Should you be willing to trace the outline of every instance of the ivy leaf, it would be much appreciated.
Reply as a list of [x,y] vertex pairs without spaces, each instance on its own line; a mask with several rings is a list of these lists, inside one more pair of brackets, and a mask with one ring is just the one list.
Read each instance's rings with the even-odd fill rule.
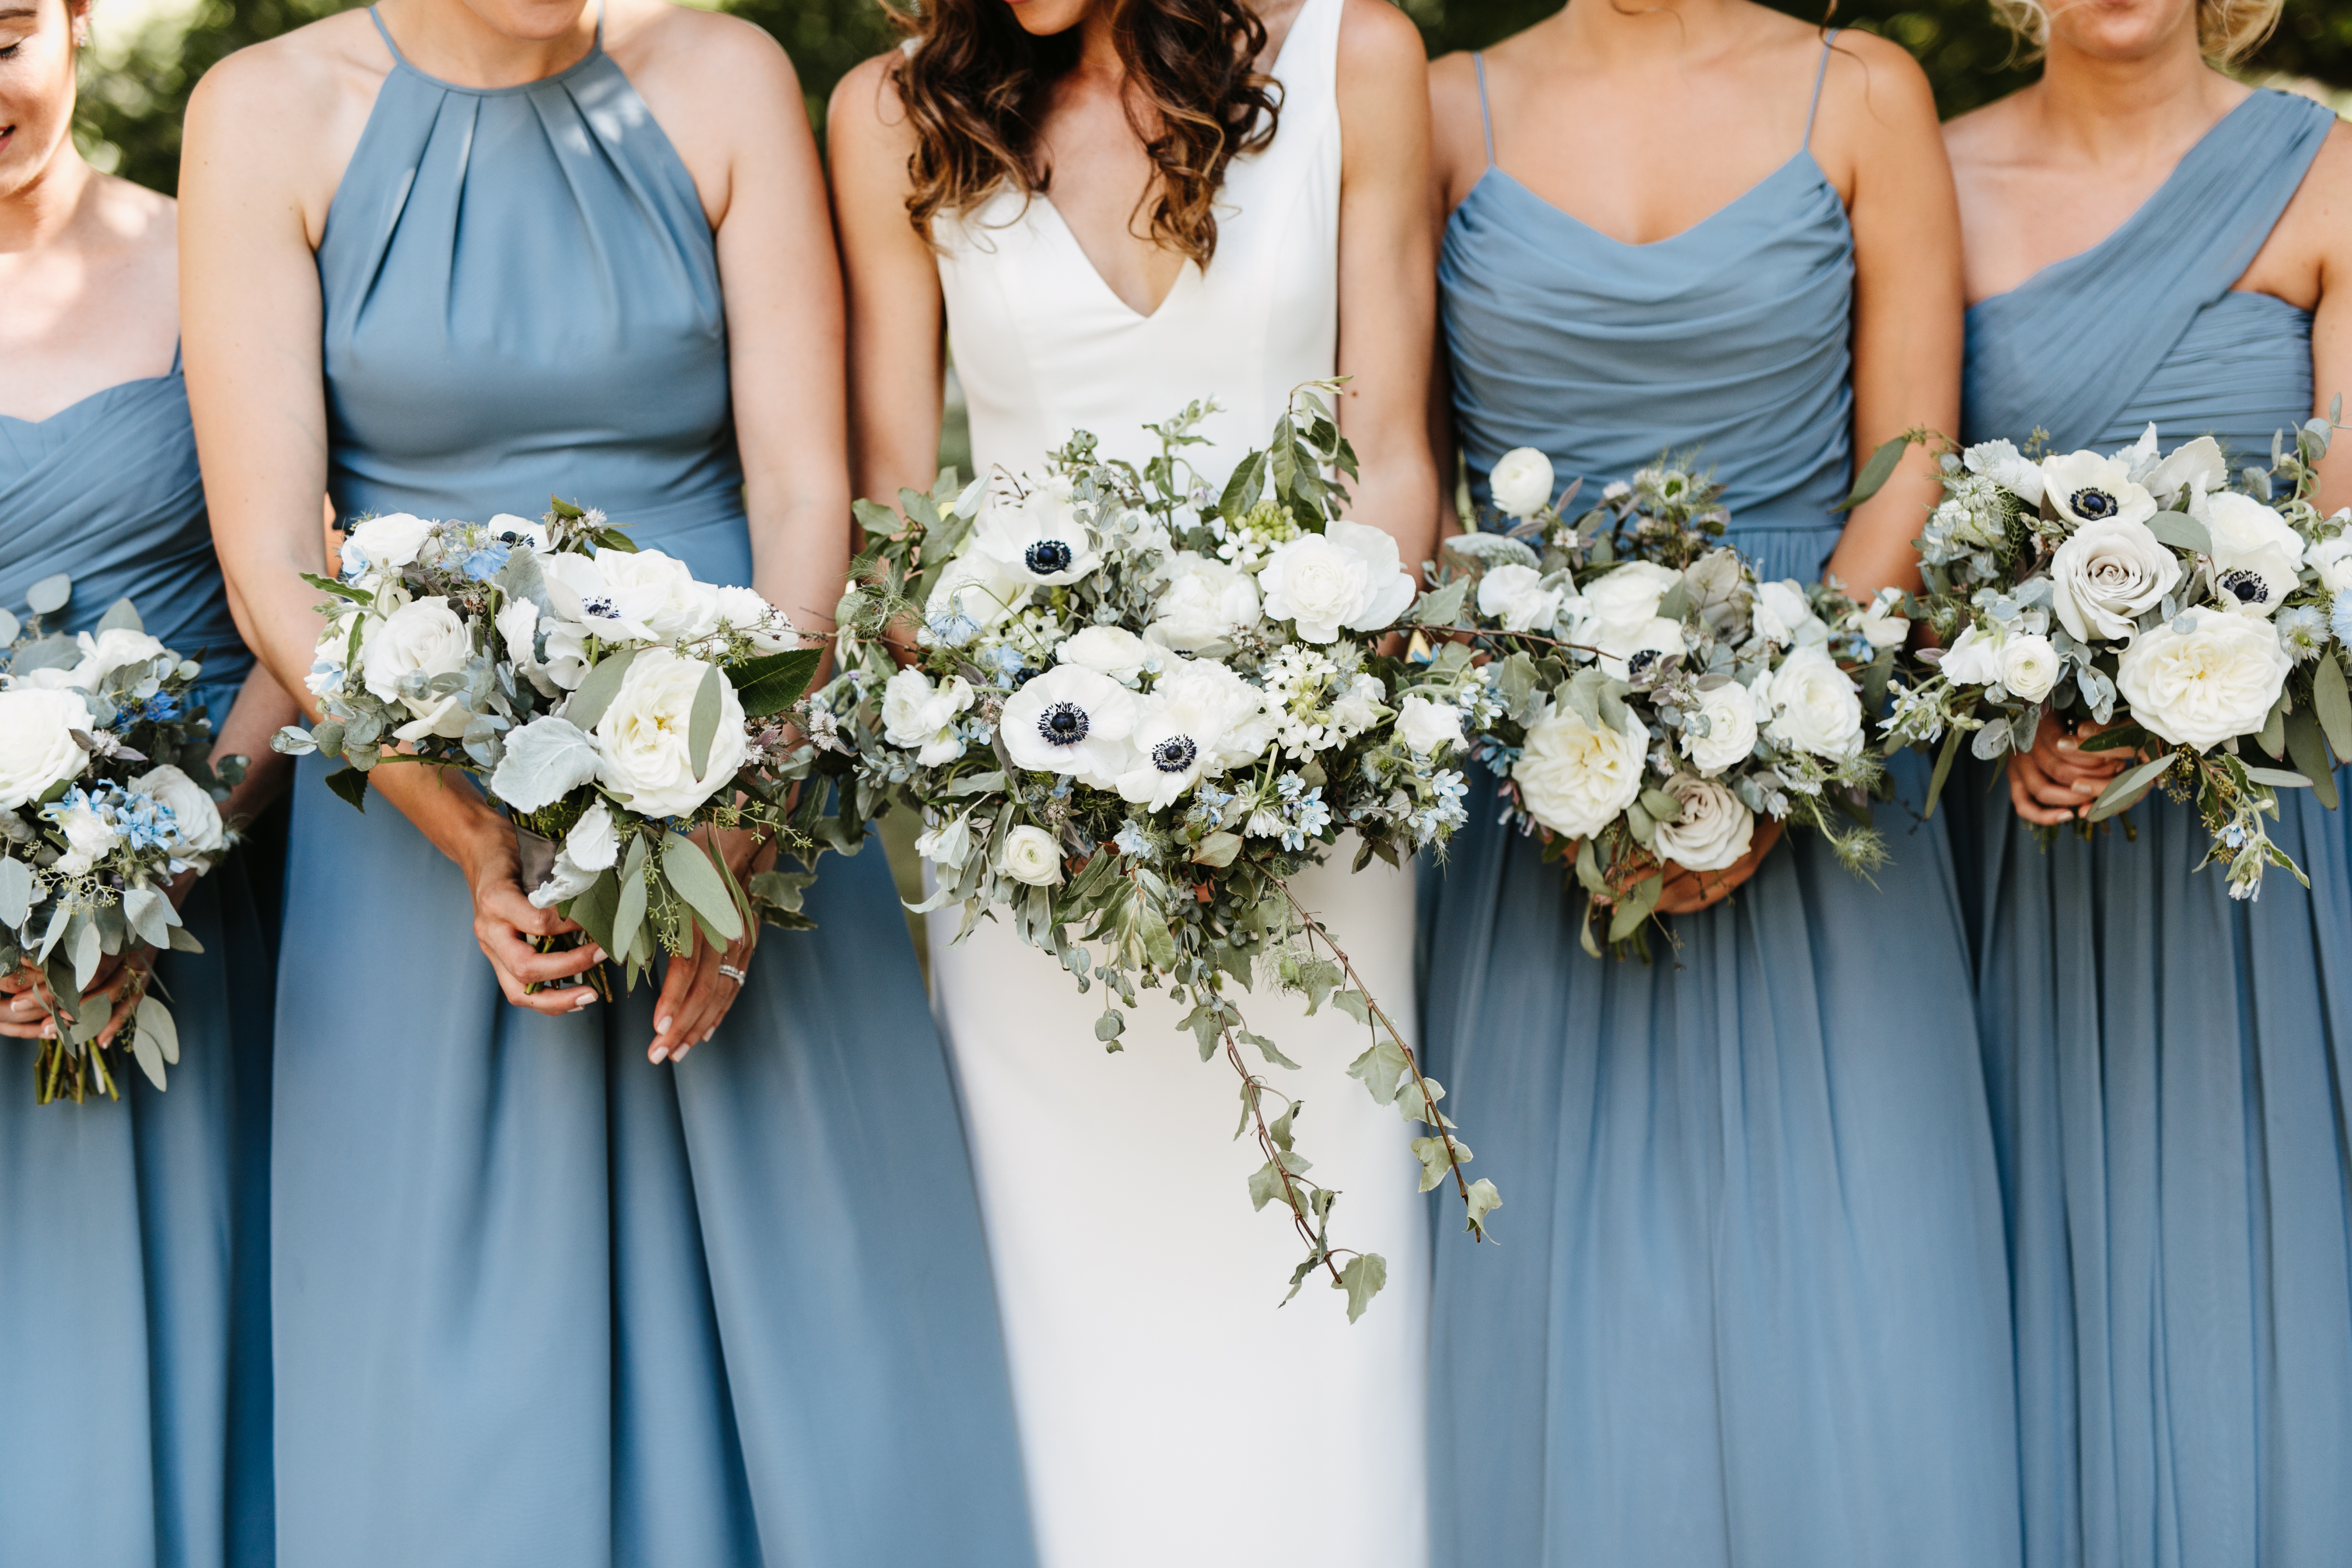
[[1387,1268],[1383,1258],[1377,1254],[1360,1254],[1343,1267],[1335,1287],[1347,1292],[1349,1321],[1352,1323],[1360,1319],[1373,1299],[1386,1284]]
[[347,767],[327,775],[324,782],[331,791],[356,809],[364,812],[364,801],[368,787],[368,774],[356,767]]
[[1334,994],[1331,998],[1332,1004],[1349,1015],[1360,1024],[1369,1026],[1370,1023],[1370,1002],[1362,992],[1353,989],[1343,989]]
[[1466,1205],[1467,1228],[1481,1237],[1486,1236],[1486,1216],[1503,1206],[1498,1192],[1490,1179],[1482,1178],[1469,1184]]
[[[1301,1065],[1284,1055],[1272,1039],[1244,1029],[1238,1032],[1241,1038],[1259,1048],[1265,1060],[1271,1064],[1294,1070],[1299,1070]],[[1283,1121],[1287,1121],[1287,1111]]]
[[1347,1069],[1348,1076],[1363,1083],[1377,1104],[1389,1105],[1395,1103],[1400,1082],[1409,1070],[1409,1063],[1402,1048],[1392,1039],[1383,1039],[1356,1058]]

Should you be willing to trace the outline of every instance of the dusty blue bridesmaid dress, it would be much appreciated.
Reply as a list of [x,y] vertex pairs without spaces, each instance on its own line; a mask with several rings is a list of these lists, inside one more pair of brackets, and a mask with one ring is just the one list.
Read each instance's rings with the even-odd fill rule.
[[[810,901],[815,933],[767,932],[728,1023],[678,1068],[649,1066],[653,992],[554,1019],[507,1005],[476,943],[462,877],[386,804],[357,814],[302,772],[290,850],[275,1137],[279,1547],[286,1568],[642,1563],[708,1568],[955,1563],[1015,1568],[1034,1560],[996,1310],[950,1072],[882,856],[827,859]],[[395,63],[335,198],[320,250],[333,500],[340,514],[536,515],[551,491],[592,504],[713,582],[748,584],[751,564],[730,402],[726,332],[713,239],[688,174],[618,67],[599,48],[560,75],[504,90],[453,87]]]
[[[267,1167],[273,950],[247,885],[245,858],[234,854],[192,889],[182,916],[204,952],[163,954],[156,973],[179,1029],[183,1057],[160,1094],[132,1068],[121,1101],[35,1104],[35,1041],[0,1040],[0,1563],[99,1568],[217,1568],[271,1561]],[[64,626],[84,630],[122,596],[133,598],[150,632],[205,667],[198,696],[218,724],[253,663],[231,620],[209,532],[184,384],[177,373],[109,387],[38,423],[0,416],[0,605],[23,616],[29,586],[60,571],[74,580]]]
[[[2352,1550],[2352,835],[2306,791],[2285,792],[2274,837],[2312,876],[2310,892],[2274,870],[2253,905],[2231,901],[2219,869],[2195,870],[2208,840],[2191,808],[2155,796],[2128,813],[2137,843],[2111,829],[2086,842],[2065,831],[2045,855],[1989,769],[1951,814],[1979,964],[1978,1001],[2007,1205],[2014,1288],[2028,1563],[2036,1567],[2340,1563]],[[2146,204],[2108,239],[1970,309],[1964,431],[1969,442],[2048,431],[2054,450],[2127,446],[2153,420],[2166,447],[2210,433],[2241,460],[2266,466],[2273,432],[2309,418],[2314,401],[2310,314],[2273,297],[2232,289],[2284,212],[2335,120],[2303,99],[2259,90],[2214,127]]]
[[[1804,837],[1785,842],[1726,904],[1672,921],[1681,947],[1653,964],[1591,959],[1576,938],[1584,898],[1535,845],[1496,828],[1491,792],[1482,792],[1433,905],[1425,1035],[1485,1173],[1503,1191],[1495,1247],[1439,1247],[1433,1328],[1431,1491],[1439,1563],[1465,1568],[1994,1565],[2016,1561],[2016,1473],[1999,1197],[1946,838],[1891,805],[1877,814],[1893,858],[1871,887]],[[1491,162],[1446,226],[1440,273],[1459,429],[1475,476],[1512,447],[1537,446],[1590,493],[1669,449],[1690,449],[1726,483],[1736,538],[1768,576],[1817,577],[1839,534],[1833,509],[1849,483],[1851,232],[1839,195],[1807,149],[1697,226],[1647,247],[1613,241],[1545,202]]]

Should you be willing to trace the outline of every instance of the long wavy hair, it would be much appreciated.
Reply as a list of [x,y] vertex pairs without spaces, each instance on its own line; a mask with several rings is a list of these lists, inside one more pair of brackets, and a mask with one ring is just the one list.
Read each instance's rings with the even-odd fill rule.
[[[1023,29],[1003,0],[881,1],[899,29],[917,42],[893,64],[896,89],[918,134],[907,207],[914,227],[929,240],[936,216],[966,211],[1005,184],[1032,196],[1049,189],[1051,171],[1038,158],[1037,132],[1056,85],[1079,59],[1079,29],[1037,38]],[[1126,76],[1126,112],[1157,174],[1137,209],[1149,211],[1150,238],[1206,266],[1217,247],[1214,198],[1233,157],[1271,142],[1279,110],[1279,85],[1255,68],[1269,35],[1244,0],[1098,0],[1112,6],[1112,37]]]
[[[2284,0],[2197,0],[2200,50],[2210,59],[2223,65],[2236,64],[2265,41],[2277,26]],[[2030,50],[2028,60],[2038,58],[2048,45],[2052,8],[2047,0],[1990,0],[1993,13]]]

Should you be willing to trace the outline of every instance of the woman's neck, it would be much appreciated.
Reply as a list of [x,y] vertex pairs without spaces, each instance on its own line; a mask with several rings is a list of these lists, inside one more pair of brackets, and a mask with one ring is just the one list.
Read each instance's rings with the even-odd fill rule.
[[464,86],[494,89],[525,85],[551,77],[577,63],[595,46],[598,12],[584,3],[567,16],[551,17],[544,36],[520,36],[494,27],[463,0],[381,0],[376,8],[403,56],[421,72]]
[[69,137],[65,139],[37,174],[0,201],[0,254],[28,252],[49,246],[67,235],[84,216],[85,203],[95,174],[79,156]]
[[2198,49],[2193,24],[2163,47],[2130,58],[2095,56],[2053,40],[2041,81],[2031,91],[2037,139],[2094,166],[2132,166],[2154,157],[2172,158],[2196,141],[2242,99],[2244,89],[2205,64]]
[[1572,0],[1549,22],[1559,46],[1604,70],[1618,68],[1634,68],[1686,57],[1706,39],[1724,40],[1749,6],[1745,0],[1652,0],[1651,4],[1627,5],[1622,0]]

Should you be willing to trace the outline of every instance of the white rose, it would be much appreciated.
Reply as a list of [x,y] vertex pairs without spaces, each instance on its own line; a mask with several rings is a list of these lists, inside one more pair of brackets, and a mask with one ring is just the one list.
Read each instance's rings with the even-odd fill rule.
[[1538,569],[1522,564],[1505,564],[1490,568],[1480,582],[1476,604],[1481,614],[1500,617],[1505,632],[1549,632],[1557,620],[1566,592],[1560,585],[1547,586],[1545,577]]
[[639,652],[629,665],[619,689],[593,729],[603,760],[601,779],[628,809],[649,817],[686,816],[731,782],[746,756],[745,715],[731,683],[719,678],[720,717],[702,773],[694,773],[690,750],[690,717],[705,675],[717,667],[657,647]]
[[1627,637],[1637,633],[1658,616],[1659,606],[1665,595],[1682,580],[1679,573],[1648,563],[1636,561],[1620,564],[1589,579],[1575,604],[1579,626],[1575,640],[1591,643],[1610,631]]
[[2061,672],[2062,663],[2049,637],[2032,634],[2018,634],[2003,639],[1998,650],[1999,681],[2015,696],[2029,702],[2040,702],[2047,697]]
[[2024,499],[2030,506],[2039,508],[2044,497],[2043,469],[2021,455],[2014,444],[2007,440],[1996,440],[1968,448],[1963,455],[1963,464],[1969,472],[1979,474]]
[[2129,464],[2121,458],[2102,457],[2088,450],[2043,458],[2041,468],[2048,501],[2064,520],[2078,525],[2145,523],[2158,510],[2154,497],[2144,487],[2131,480]]
[[999,868],[1003,874],[1030,886],[1047,887],[1058,885],[1064,879],[1062,858],[1056,841],[1041,828],[1025,825],[1010,830],[1002,848]]
[[461,737],[470,718],[457,693],[404,698],[399,689],[404,679],[415,674],[429,679],[463,671],[474,654],[467,626],[443,596],[434,595],[409,602],[366,629],[361,654],[361,675],[366,689],[382,701],[400,700],[414,721],[394,732],[401,739],[414,741],[429,736]]
[[771,655],[797,647],[800,635],[788,616],[751,588],[736,585],[720,585],[715,590],[719,617],[726,626],[745,638],[757,654]]
[[[2276,702],[2293,662],[2269,620],[2200,605],[2138,635],[2119,657],[2116,684],[2135,720],[2165,741],[2205,750],[2225,740],[2258,731]],[[2182,619],[2191,624],[2186,633],[2174,629]]]
[[2084,525],[2059,546],[2051,563],[2054,605],[2061,622],[2079,641],[2120,640],[2132,635],[2137,616],[2157,605],[2180,583],[2179,559],[2139,521],[2100,521]]
[[2337,537],[2311,545],[2305,557],[2305,563],[2318,574],[2322,584],[2332,596],[2352,594],[2352,529]]
[[108,820],[87,805],[75,805],[53,819],[63,832],[68,850],[59,857],[55,868],[70,876],[85,873],[121,843],[121,836]]
[[1658,824],[1652,847],[1659,857],[1693,871],[1716,871],[1730,867],[1747,854],[1752,843],[1754,815],[1728,788],[1716,781],[1679,773],[1664,787],[1683,803],[1681,813],[1674,822]]
[[1703,774],[1713,775],[1739,763],[1754,753],[1758,732],[1755,699],[1748,689],[1726,679],[1717,685],[1700,689],[1696,716],[1705,719],[1706,733],[1701,735],[1687,722],[1682,731],[1680,743],[1683,752]]
[[1371,631],[1387,626],[1412,603],[1413,580],[1402,571],[1394,539],[1379,529],[1334,520],[1323,534],[1306,534],[1276,548],[1258,575],[1266,616],[1293,622],[1300,640],[1322,645],[1336,641],[1343,629]]
[[338,554],[346,577],[362,572],[394,572],[413,563],[436,525],[404,512],[370,518],[356,524],[349,531]]
[[1028,682],[1005,703],[998,734],[1016,768],[1065,774],[1098,788],[1110,789],[1129,763],[1129,739],[1137,719],[1136,695],[1105,675],[1076,666],[1058,665]]
[[973,531],[973,552],[988,557],[1005,574],[1025,585],[1060,585],[1079,582],[1101,565],[1089,529],[1078,519],[1066,480],[1040,487],[1024,497],[1003,496],[993,499]]
[[226,835],[218,809],[210,794],[180,768],[164,763],[131,781],[130,788],[135,793],[146,795],[171,812],[175,828],[175,854],[183,858],[215,854],[225,847]]
[[1895,611],[1902,596],[1896,589],[1882,590],[1865,610],[1861,620],[1861,629],[1865,639],[1874,649],[1900,646],[1908,639],[1910,621]]
[[1811,645],[1793,650],[1772,674],[1765,692],[1774,713],[1768,729],[1777,741],[1827,759],[1837,760],[1857,756],[1865,742],[1862,710],[1857,688],[1823,648]]
[[608,805],[600,798],[593,802],[574,825],[565,838],[562,853],[583,870],[599,871],[612,868],[617,861],[620,847],[617,829]]
[[965,746],[953,729],[957,716],[971,708],[975,693],[963,676],[951,677],[944,686],[935,689],[927,676],[919,668],[908,668],[897,670],[885,686],[883,703],[884,738],[892,745],[916,750],[919,765],[937,766],[961,756]]
[[1459,746],[1463,742],[1462,710],[1453,703],[1436,702],[1416,694],[1409,694],[1403,699],[1397,713],[1396,730],[1410,750],[1424,755],[1436,755],[1448,747]]
[[1512,776],[1528,815],[1544,826],[1578,839],[1600,832],[1640,795],[1648,736],[1643,725],[1628,711],[1626,731],[1591,727],[1570,709],[1553,709],[1528,727],[1521,757],[1513,766]]
[[1056,661],[1088,668],[1126,684],[1135,682],[1157,657],[1152,647],[1138,636],[1114,626],[1087,626],[1064,641],[1055,651]]
[[2281,514],[2252,498],[2231,490],[2202,497],[2195,510],[2211,536],[2215,593],[2224,607],[2265,616],[2274,612],[2298,584],[2305,546],[2301,537]]
[[566,718],[546,715],[510,731],[506,740],[501,759],[489,782],[491,794],[512,809],[527,815],[540,811],[596,778],[602,771],[603,761],[590,735]]
[[95,689],[109,675],[128,667],[143,666],[170,653],[161,641],[144,633],[117,626],[94,635],[84,631],[77,639],[83,658],[71,673],[70,682],[86,689]]
[[1490,493],[1497,509],[1509,516],[1529,520],[1551,503],[1555,482],[1555,468],[1547,455],[1532,447],[1519,447],[1505,453],[1489,474]]
[[1770,644],[1787,646],[1805,640],[1804,631],[1821,625],[1802,587],[1792,579],[1759,584],[1755,590],[1753,622],[1756,631]]
[[1165,647],[1190,653],[1221,652],[1230,647],[1233,638],[1263,620],[1257,584],[1251,574],[1231,564],[1192,552],[1181,552],[1170,557],[1161,570],[1164,587],[1152,607],[1155,617],[1145,635]]

